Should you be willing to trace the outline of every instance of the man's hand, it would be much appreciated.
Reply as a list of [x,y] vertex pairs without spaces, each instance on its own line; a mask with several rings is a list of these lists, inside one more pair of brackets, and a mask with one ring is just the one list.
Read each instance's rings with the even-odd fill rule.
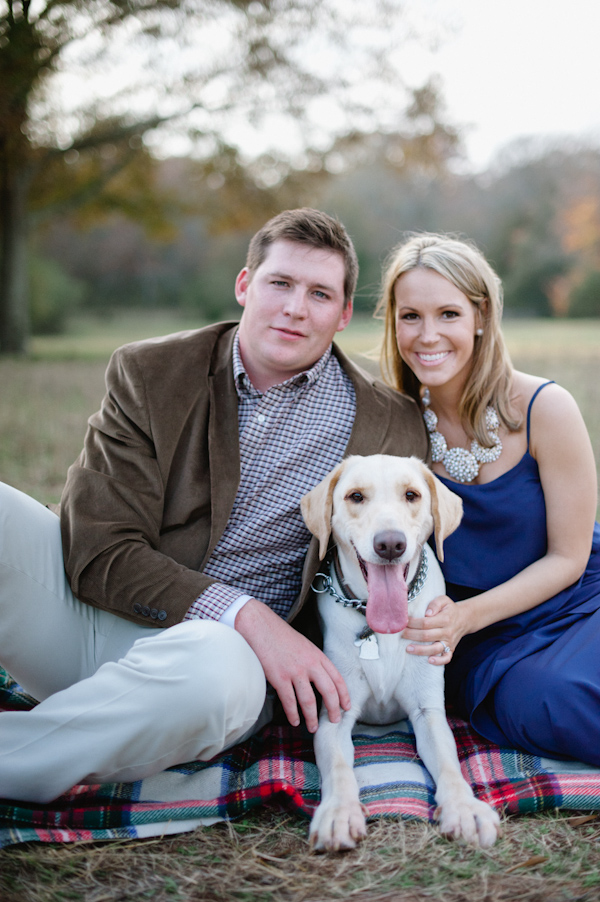
[[313,685],[321,695],[331,721],[335,723],[341,719],[341,709],[349,711],[351,704],[349,694],[343,679],[335,667],[322,651],[264,604],[251,598],[236,615],[235,628],[246,640],[259,658],[267,679],[278,694],[289,722],[296,727],[300,722],[298,704],[304,715],[308,730],[312,733],[316,731],[318,723],[317,704]]

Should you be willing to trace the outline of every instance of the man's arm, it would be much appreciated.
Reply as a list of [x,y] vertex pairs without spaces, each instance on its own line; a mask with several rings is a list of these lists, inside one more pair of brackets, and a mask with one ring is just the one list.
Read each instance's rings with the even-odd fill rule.
[[[61,520],[65,566],[75,595],[81,600],[138,622],[165,627],[180,622],[191,604],[214,580],[198,571],[200,558],[209,538],[211,506],[208,462],[202,441],[180,436],[185,425],[184,411],[193,404],[200,420],[208,418],[208,402],[189,388],[189,356],[180,365],[170,345],[153,356],[155,369],[164,368],[162,380],[155,377],[149,389],[135,351],[127,347],[114,354],[107,370],[107,392],[100,411],[90,418],[82,454],[70,469],[61,503]],[[167,491],[172,499],[165,528],[165,512]],[[170,484],[176,474],[178,482]]]

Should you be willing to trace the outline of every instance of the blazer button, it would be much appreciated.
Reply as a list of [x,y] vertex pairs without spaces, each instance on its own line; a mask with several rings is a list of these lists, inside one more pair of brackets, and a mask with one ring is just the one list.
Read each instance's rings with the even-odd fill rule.
[[150,617],[153,619],[157,619],[158,613],[158,609],[154,608],[150,610]]
[[167,617],[167,612],[164,610],[160,610],[158,613],[158,618],[160,621],[164,621]]
[[142,609],[142,607],[140,603],[134,603],[133,606],[133,611],[138,614],[141,613]]
[[150,610],[149,606],[144,606],[143,608],[142,606],[141,612],[145,617],[149,616],[150,612]]

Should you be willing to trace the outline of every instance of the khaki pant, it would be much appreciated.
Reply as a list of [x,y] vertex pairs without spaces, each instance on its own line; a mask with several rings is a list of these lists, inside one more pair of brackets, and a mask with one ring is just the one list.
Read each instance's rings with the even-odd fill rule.
[[264,672],[255,654],[238,632],[214,621],[187,621],[163,630],[135,624],[80,602],[72,594],[64,572],[59,520],[52,512],[25,495],[0,482],[0,663],[40,704],[29,712],[0,712],[0,797],[48,803],[75,784],[137,780],[184,761],[206,760],[245,737],[269,720]]

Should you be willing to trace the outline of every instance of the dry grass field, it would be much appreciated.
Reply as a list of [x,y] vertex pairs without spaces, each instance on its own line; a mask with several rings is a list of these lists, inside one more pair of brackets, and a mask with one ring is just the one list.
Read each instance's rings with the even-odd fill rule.
[[[175,837],[132,842],[52,847],[32,844],[0,851],[0,902],[143,902],[225,902],[332,902],[339,899],[360,902],[513,902],[593,902],[600,899],[600,818],[580,816],[573,812],[505,819],[503,837],[492,850],[480,851],[441,839],[429,825],[382,820],[372,825],[366,842],[357,851],[331,857],[311,855],[306,844],[306,823],[280,811],[266,810],[253,817]],[[190,326],[158,316],[150,322],[130,318],[107,324],[82,325],[66,338],[35,340],[30,360],[0,360],[0,478],[44,502],[58,500],[67,467],[79,452],[88,414],[97,408],[103,393],[103,373],[110,350],[124,341]],[[508,322],[505,332],[517,367],[560,381],[573,393],[582,408],[593,441],[596,458],[600,461],[600,322]],[[374,323],[357,321],[342,337],[342,345],[354,355],[374,347],[379,333]]]

